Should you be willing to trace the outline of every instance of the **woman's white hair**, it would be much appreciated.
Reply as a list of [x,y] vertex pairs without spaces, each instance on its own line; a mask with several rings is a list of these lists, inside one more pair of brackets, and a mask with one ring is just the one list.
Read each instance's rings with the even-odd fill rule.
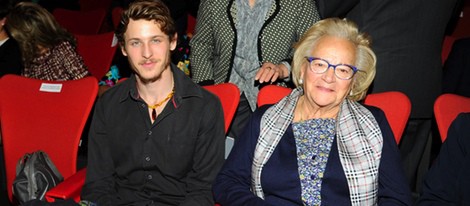
[[358,72],[353,76],[351,90],[347,97],[352,100],[359,101],[365,97],[368,89],[374,79],[376,70],[376,58],[375,53],[371,50],[370,45],[371,40],[364,33],[360,33],[355,23],[347,19],[329,18],[317,22],[306,32],[295,46],[295,52],[292,64],[292,72],[294,84],[299,87],[299,80],[301,73],[302,66],[308,62],[304,57],[310,55],[312,50],[314,50],[318,41],[325,36],[331,36],[346,39],[348,40],[356,46],[356,58],[354,66],[357,66]]

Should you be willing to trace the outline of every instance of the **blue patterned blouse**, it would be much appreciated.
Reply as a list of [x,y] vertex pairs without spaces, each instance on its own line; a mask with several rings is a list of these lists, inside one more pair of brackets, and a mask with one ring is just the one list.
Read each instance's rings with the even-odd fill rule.
[[335,135],[335,129],[336,119],[310,119],[305,121],[294,123],[292,125],[294,135],[297,149],[297,158],[299,175],[301,186],[301,197],[305,205],[321,205],[321,189],[322,181],[329,156],[332,145]]

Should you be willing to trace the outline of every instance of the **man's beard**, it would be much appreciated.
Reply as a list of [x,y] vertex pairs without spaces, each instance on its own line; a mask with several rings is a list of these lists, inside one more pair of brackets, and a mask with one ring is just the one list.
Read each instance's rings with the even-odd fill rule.
[[[168,62],[165,66],[164,64],[163,70],[162,70],[159,75],[150,77],[151,78],[145,78],[138,73],[137,74],[138,77],[143,84],[147,84],[152,83],[156,81],[161,78],[163,73],[168,67],[170,63],[168,60]],[[155,59],[147,59],[149,60],[144,60],[138,63],[140,65],[142,65],[149,62],[153,63],[158,64],[159,60]]]

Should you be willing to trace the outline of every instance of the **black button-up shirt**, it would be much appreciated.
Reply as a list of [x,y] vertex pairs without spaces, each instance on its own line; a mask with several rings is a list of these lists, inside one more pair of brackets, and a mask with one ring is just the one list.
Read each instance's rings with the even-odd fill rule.
[[213,205],[211,185],[224,160],[224,144],[225,140],[223,112],[220,102],[217,97],[194,83],[172,64],[175,87],[174,97],[168,102],[153,124],[151,123],[146,103],[139,97],[134,76],[112,88],[102,95],[97,102],[89,135],[89,146],[87,175],[85,185],[82,191],[82,199],[104,205]]

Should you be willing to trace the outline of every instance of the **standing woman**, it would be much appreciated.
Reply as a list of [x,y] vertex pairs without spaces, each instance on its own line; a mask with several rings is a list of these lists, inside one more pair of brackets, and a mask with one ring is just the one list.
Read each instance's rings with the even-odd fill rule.
[[6,25],[13,38],[19,43],[24,67],[23,76],[36,79],[62,81],[79,79],[89,75],[87,68],[84,64],[82,58],[76,51],[76,44],[74,36],[68,32],[58,24],[52,15],[48,11],[37,4],[29,2],[21,2],[14,6],[7,18],[8,20]]
[[292,45],[297,42],[307,29],[320,19],[313,0],[203,0],[200,5],[197,20],[195,35],[190,43],[191,49],[190,57],[192,78],[194,82],[204,85],[228,82],[236,84],[241,90],[240,103],[229,133],[231,137],[238,138],[240,132],[243,128],[252,112],[256,109],[256,101],[259,89],[258,83],[289,81],[290,70],[283,65],[279,65],[282,60],[292,58],[293,52]]
[[298,88],[275,105],[262,107],[253,114],[244,132],[235,145],[219,174],[214,185],[215,200],[224,206],[237,205],[310,205],[410,205],[410,192],[404,176],[399,153],[391,130],[383,112],[379,108],[366,106],[357,102],[365,97],[368,88],[374,78],[376,60],[374,52],[369,48],[369,41],[352,22],[335,18],[320,21],[307,31],[296,47],[293,63],[293,79]]

